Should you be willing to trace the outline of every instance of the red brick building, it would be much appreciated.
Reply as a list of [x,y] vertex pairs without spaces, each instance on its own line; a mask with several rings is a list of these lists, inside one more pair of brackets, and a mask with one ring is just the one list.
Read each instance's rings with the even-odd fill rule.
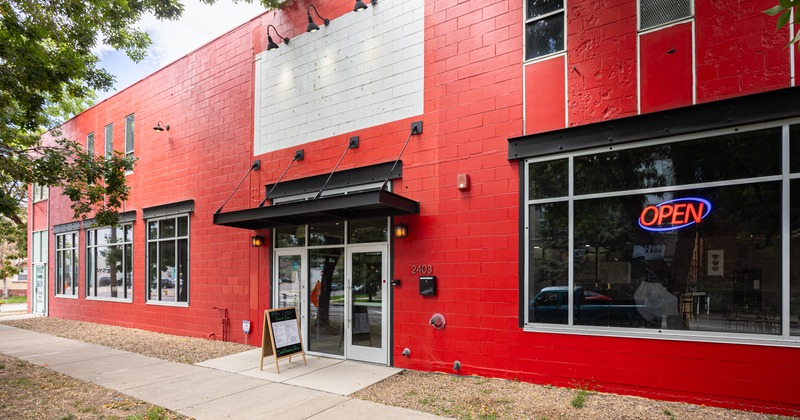
[[[30,204],[32,311],[48,315],[216,339],[260,343],[264,309],[297,305],[307,352],[413,369],[473,374],[683,401],[796,415],[800,410],[796,389],[800,368],[800,242],[800,118],[797,51],[785,47],[790,30],[774,31],[774,20],[761,13],[771,1],[513,1],[381,0],[356,13],[352,2],[317,1],[301,1],[246,23],[70,120],[62,131],[98,154],[113,149],[131,153],[139,160],[127,178],[132,190],[118,229],[72,219],[67,199],[54,190]],[[309,14],[321,30],[306,33]],[[248,338],[240,325],[247,319],[253,327]]]

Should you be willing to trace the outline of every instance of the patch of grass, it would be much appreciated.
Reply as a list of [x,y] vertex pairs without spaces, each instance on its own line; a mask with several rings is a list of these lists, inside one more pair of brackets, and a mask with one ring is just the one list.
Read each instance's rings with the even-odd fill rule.
[[418,393],[416,390],[411,390],[405,393],[407,394],[404,394],[408,397],[412,397],[419,394]]
[[662,413],[671,419],[675,419],[676,418],[668,409],[664,409]]
[[60,420],[74,420],[75,418],[75,416],[71,413],[61,417]]
[[0,303],[5,303],[9,304],[18,303],[26,303],[27,301],[27,297],[25,296],[9,296],[8,298],[4,299],[0,299]]
[[155,406],[150,408],[144,416],[130,416],[125,420],[167,420],[171,418],[167,410],[162,407]]
[[570,403],[573,407],[578,408],[583,408],[585,406],[586,400],[588,393],[589,392],[584,389],[580,389]]
[[425,398],[421,398],[419,401],[419,403],[426,406],[431,404],[435,401],[431,398],[427,398],[427,397]]

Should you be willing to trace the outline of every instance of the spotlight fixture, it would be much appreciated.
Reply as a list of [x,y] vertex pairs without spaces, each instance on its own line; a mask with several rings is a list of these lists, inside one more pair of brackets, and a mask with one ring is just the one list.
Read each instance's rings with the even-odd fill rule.
[[251,246],[254,247],[260,247],[263,245],[264,237],[260,235],[255,235],[251,237]]
[[281,36],[278,32],[276,28],[271,24],[267,26],[268,43],[267,50],[274,50],[280,47],[276,44],[272,38],[269,33],[269,29],[272,28],[275,32],[278,37],[283,41],[283,43],[288,45],[290,38]]
[[162,122],[160,121],[158,121],[157,125],[153,127],[153,130],[158,132],[169,131],[170,127],[169,124],[166,124],[162,126]]
[[313,8],[319,19],[323,19],[324,25],[328,27],[330,20],[321,16],[316,8],[313,4],[309,4],[307,9],[308,23],[306,32],[314,32],[320,29],[318,25],[314,22],[310,13],[311,8]]
[[[367,5],[361,0],[356,0],[355,4],[354,9],[355,12],[359,12],[367,9]],[[370,0],[370,4],[374,5],[378,3],[378,0]]]

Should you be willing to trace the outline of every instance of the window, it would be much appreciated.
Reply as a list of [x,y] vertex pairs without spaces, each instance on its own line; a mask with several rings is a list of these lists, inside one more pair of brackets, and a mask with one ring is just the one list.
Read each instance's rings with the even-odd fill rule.
[[37,202],[47,200],[49,196],[49,189],[46,185],[34,184],[32,186],[32,198],[33,202]]
[[565,48],[564,44],[565,36],[565,15],[564,0],[526,0],[525,40],[525,59],[528,60],[563,51]]
[[125,122],[125,157],[132,157],[134,152],[134,114],[131,114],[126,117]]
[[104,138],[105,157],[108,158],[112,156],[114,151],[113,146],[113,124],[110,124],[105,127],[105,140]]
[[[734,335],[738,338],[765,338],[781,340],[787,326],[791,336],[800,336],[800,274],[800,194],[799,152],[800,125],[775,127],[752,129],[742,127],[696,138],[656,141],[545,158],[530,159],[526,162],[525,277],[525,321],[529,328],[574,329],[641,331],[646,334],[670,334],[700,337],[709,332]],[[788,154],[790,171],[784,172],[781,157]],[[783,291],[788,282],[791,295],[787,298]],[[782,318],[788,304],[790,319]],[[787,227],[790,239],[784,240]]]
[[78,261],[78,232],[69,232],[56,235],[56,275],[55,294],[59,296],[70,296],[77,297]]
[[148,288],[148,302],[188,303],[189,276],[189,215],[178,215],[147,221],[147,246]]
[[693,13],[692,8],[692,0],[639,0],[640,8],[639,12],[640,20],[640,29],[644,30],[680,20],[686,18],[691,17]]
[[94,133],[91,133],[87,135],[86,146],[86,152],[93,155],[95,152],[95,150]]
[[87,255],[87,297],[126,300],[131,300],[133,283],[132,262],[133,258],[132,247],[133,229],[131,224],[125,224],[115,227],[106,227],[88,230],[86,243]]

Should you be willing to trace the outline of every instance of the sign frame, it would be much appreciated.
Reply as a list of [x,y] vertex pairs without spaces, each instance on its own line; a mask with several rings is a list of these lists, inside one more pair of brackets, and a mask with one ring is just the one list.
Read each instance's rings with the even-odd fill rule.
[[[279,360],[288,358],[291,363],[291,357],[298,354],[302,356],[304,364],[308,365],[303,347],[299,318],[295,306],[288,307],[271,309],[264,312],[264,332],[262,335],[262,340],[260,364],[260,369],[263,370],[263,361],[266,356],[274,355],[275,364],[277,373],[280,374]],[[289,342],[283,342],[288,336]],[[276,330],[280,333],[276,336]]]

